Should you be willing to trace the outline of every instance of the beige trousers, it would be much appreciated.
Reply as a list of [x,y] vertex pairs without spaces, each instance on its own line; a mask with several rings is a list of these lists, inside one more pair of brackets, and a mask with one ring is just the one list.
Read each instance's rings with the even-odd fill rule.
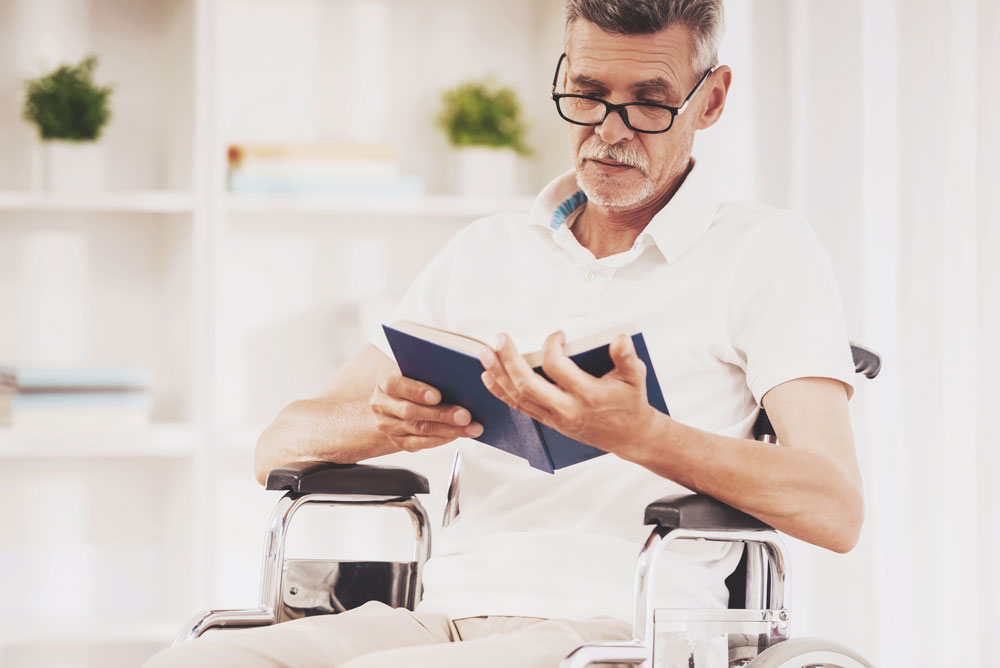
[[499,616],[450,619],[443,614],[395,609],[378,602],[370,602],[358,608],[339,614],[310,617],[261,628],[214,632],[178,648],[166,650],[151,658],[142,668],[227,668],[556,668],[564,657],[581,644],[598,641],[626,640],[631,638],[631,625],[607,616],[582,621]]

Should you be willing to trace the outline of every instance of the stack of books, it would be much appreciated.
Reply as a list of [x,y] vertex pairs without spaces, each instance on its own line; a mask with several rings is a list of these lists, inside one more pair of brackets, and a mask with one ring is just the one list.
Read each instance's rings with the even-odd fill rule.
[[101,367],[53,369],[0,366],[0,426],[24,428],[110,429],[141,427],[149,424],[151,403],[148,372],[138,369]]
[[401,173],[394,149],[387,145],[338,141],[322,141],[307,143],[262,144],[233,144],[228,147],[228,189],[234,193],[282,194],[352,194],[375,195],[416,195],[424,192],[424,185],[419,179]]
[[17,392],[16,376],[11,369],[4,367],[0,367],[0,426],[5,426],[10,425],[12,409],[13,398]]

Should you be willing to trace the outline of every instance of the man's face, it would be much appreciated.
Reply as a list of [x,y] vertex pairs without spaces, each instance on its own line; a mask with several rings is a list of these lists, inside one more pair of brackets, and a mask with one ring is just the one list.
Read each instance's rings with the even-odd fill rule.
[[[592,95],[616,104],[630,102],[651,102],[679,107],[704,72],[692,72],[690,34],[687,28],[677,25],[650,35],[618,35],[605,32],[591,22],[578,18],[571,24],[568,35],[567,58],[558,77],[557,92]],[[600,126],[569,125],[578,183],[590,201],[601,206],[622,210],[637,208],[664,193],[687,168],[693,143],[696,96],[683,115],[677,116],[670,131],[659,134],[638,133],[628,128],[617,113],[611,113]]]

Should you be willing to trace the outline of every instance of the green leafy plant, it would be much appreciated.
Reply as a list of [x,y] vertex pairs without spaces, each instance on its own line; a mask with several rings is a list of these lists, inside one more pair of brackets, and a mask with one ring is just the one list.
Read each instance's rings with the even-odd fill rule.
[[65,64],[38,78],[26,81],[26,93],[23,110],[23,117],[37,126],[40,137],[44,140],[93,141],[98,139],[111,115],[109,105],[112,86],[100,87],[93,82],[93,73],[97,63],[97,57],[91,53],[76,65]]
[[442,107],[437,117],[437,124],[446,134],[451,144],[458,147],[475,146],[487,146],[497,148],[510,148],[523,155],[531,154],[524,141],[526,127],[522,119],[522,111],[515,92],[510,88],[498,86],[490,80],[464,83],[443,93]]

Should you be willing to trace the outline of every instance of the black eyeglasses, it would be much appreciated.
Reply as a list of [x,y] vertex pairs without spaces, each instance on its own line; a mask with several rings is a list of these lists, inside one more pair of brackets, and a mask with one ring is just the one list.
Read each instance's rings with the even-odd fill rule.
[[710,69],[704,74],[679,107],[643,102],[633,102],[616,105],[595,96],[555,93],[562,61],[567,57],[564,52],[559,58],[552,86],[552,96],[559,114],[564,120],[578,125],[591,126],[601,125],[611,112],[617,112],[626,126],[633,131],[652,134],[666,132],[671,129],[676,116],[681,114],[715,68]]

